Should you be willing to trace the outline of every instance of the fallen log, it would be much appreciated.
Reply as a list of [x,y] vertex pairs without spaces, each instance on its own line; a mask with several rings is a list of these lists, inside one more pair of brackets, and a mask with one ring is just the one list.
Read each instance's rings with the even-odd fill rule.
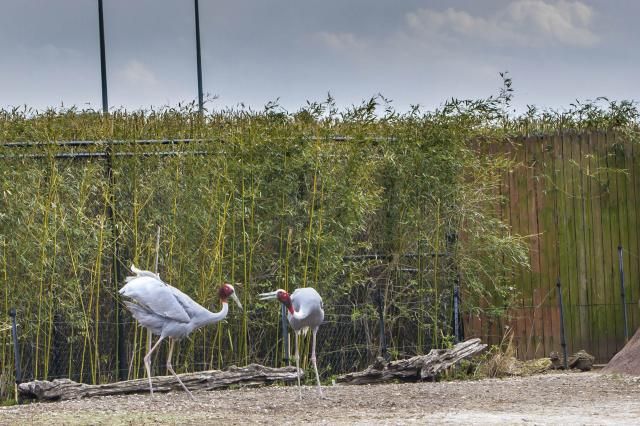
[[[91,385],[80,383],[67,379],[58,379],[51,381],[32,381],[19,384],[18,391],[22,399],[36,399],[42,401],[67,400],[99,396],[118,395],[149,392],[149,383],[147,378],[97,385]],[[210,390],[223,388],[233,385],[255,385],[271,383],[276,381],[291,382],[297,380],[296,368],[292,366],[281,368],[271,368],[256,364],[251,364],[245,367],[230,366],[224,371],[217,370],[180,374],[180,378],[191,391],[198,390]],[[154,392],[167,392],[172,390],[183,391],[176,379],[172,376],[157,376],[152,378]]]
[[337,377],[337,383],[356,385],[387,382],[393,380],[404,380],[408,381],[423,380],[431,381],[436,380],[441,374],[460,361],[480,353],[488,346],[476,338],[459,343],[449,349],[433,349],[428,354],[403,360],[388,362],[379,357],[374,364],[360,372],[350,373]]

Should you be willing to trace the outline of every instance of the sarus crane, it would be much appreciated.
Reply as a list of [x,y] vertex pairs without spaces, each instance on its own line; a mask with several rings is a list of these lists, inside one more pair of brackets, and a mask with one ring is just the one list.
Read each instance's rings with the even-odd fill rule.
[[[295,357],[297,370],[299,370],[299,340],[301,332],[306,334],[310,328],[312,332],[312,343],[311,360],[314,366],[318,389],[320,396],[323,397],[316,360],[316,337],[318,329],[324,319],[324,314],[322,298],[315,289],[308,287],[296,289],[290,296],[285,290],[279,289],[271,292],[259,294],[260,300],[269,300],[276,299],[282,303],[287,309],[287,316],[289,323],[295,332]],[[298,372],[298,386],[301,397],[300,376]]]
[[228,310],[227,298],[232,298],[242,310],[241,304],[232,285],[225,283],[219,288],[218,293],[222,307],[219,312],[211,312],[197,303],[183,292],[161,280],[158,275],[152,272],[138,269],[132,264],[131,271],[136,275],[126,277],[126,283],[118,292],[129,299],[124,304],[141,326],[145,327],[160,338],[144,357],[144,362],[149,381],[150,394],[153,395],[153,390],[151,376],[151,355],[165,338],[169,340],[169,348],[166,367],[193,400],[193,396],[172,368],[171,360],[175,341],[182,339],[198,328],[221,321],[227,316]]

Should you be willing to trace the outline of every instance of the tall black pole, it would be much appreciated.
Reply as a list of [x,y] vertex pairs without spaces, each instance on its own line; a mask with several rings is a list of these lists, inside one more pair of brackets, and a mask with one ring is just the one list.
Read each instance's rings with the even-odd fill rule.
[[100,53],[101,67],[102,98],[102,107],[103,113],[107,113],[108,111],[107,84],[106,71],[105,37],[104,30],[103,2],[102,0],[98,0],[99,24]]
[[624,280],[623,254],[623,248],[620,244],[618,247],[619,267],[620,278],[621,294],[621,300],[623,313],[625,342],[628,342],[629,338],[628,319],[626,304],[626,300]]
[[200,31],[199,8],[199,0],[194,0],[195,18],[196,44],[197,73],[198,87],[198,100],[199,112],[202,113],[203,111],[203,97],[202,74],[201,52]]

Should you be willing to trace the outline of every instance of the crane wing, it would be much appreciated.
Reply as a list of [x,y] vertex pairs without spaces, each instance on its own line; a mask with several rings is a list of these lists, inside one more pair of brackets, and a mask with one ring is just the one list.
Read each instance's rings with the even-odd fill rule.
[[316,308],[322,309],[322,299],[318,292],[313,288],[309,287],[305,287],[296,289],[291,295],[291,300],[295,311],[301,310],[305,311]]
[[294,329],[299,330],[306,334],[309,328],[315,329],[321,324],[324,319],[324,313],[321,297],[316,290],[310,287],[296,289],[291,295],[291,301],[295,313],[288,316],[290,323]]
[[122,295],[131,299],[149,311],[166,318],[181,322],[190,322],[191,318],[185,307],[189,307],[189,302],[194,303],[193,300],[178,290],[155,277],[147,275],[140,275],[127,280],[126,285],[121,288],[119,292]]

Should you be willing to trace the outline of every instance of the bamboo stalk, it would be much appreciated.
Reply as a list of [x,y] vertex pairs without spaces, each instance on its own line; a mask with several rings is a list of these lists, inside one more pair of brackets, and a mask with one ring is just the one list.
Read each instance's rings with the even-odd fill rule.
[[158,267],[160,251],[160,244],[161,228],[158,224],[157,228],[157,232],[155,250],[155,258],[154,271],[157,275],[158,273]]
[[[4,290],[4,312],[10,312],[9,299],[9,287],[7,265],[7,244],[5,238],[1,236],[0,241],[0,245],[2,248],[2,282]],[[2,336],[2,366],[6,366],[11,365],[11,360],[7,355],[7,350],[8,344],[7,340],[8,333],[0,333]]]
[[[83,377],[84,371],[85,352],[87,341],[90,331],[90,325],[89,325],[87,309],[84,302],[83,292],[80,286],[80,280],[77,262],[71,246],[71,238],[66,234],[67,247],[70,261],[75,279],[74,281],[76,284],[75,288],[76,292],[76,296],[80,303],[82,310],[82,317],[84,328],[85,336],[80,369],[80,377]],[[71,368],[68,374],[71,375]],[[71,362],[71,357],[69,357],[69,358]]]
[[[285,291],[289,292],[289,286],[290,278],[289,274],[290,260],[290,256],[292,248],[293,238],[293,228],[289,227],[288,232],[286,249],[285,256],[284,287],[283,285]],[[289,340],[285,346],[289,349],[289,353],[285,355],[290,361],[291,357],[291,343],[290,339],[291,333],[288,333],[287,337]]]
[[[51,355],[52,340],[53,334],[53,322],[54,318],[53,311],[53,305],[54,293],[53,289],[56,271],[55,267],[56,263],[55,260],[58,258],[57,253],[57,232],[53,232],[53,237],[52,270],[49,279],[49,283],[47,291],[48,301],[49,299],[48,308],[48,331],[45,346],[45,352],[46,356],[44,362],[44,379],[47,380],[49,373],[49,363]],[[57,212],[59,207],[54,209],[54,225],[57,221]],[[56,198],[56,206],[60,205],[59,199]]]
[[[250,175],[251,179],[251,185],[250,189],[251,193],[250,220],[250,235],[248,275],[245,281],[245,285],[243,295],[244,306],[248,306],[249,302],[249,294],[251,290],[251,284],[253,280],[254,254],[255,245],[257,244],[255,233],[255,220],[256,200],[255,177],[252,170]],[[246,366],[249,364],[249,351],[250,353],[248,334],[248,312],[245,308],[243,311],[243,321],[245,329],[244,334],[245,356],[244,362]]]
[[99,332],[100,316],[100,308],[101,276],[102,256],[104,245],[104,238],[105,222],[106,212],[100,219],[100,228],[98,238],[98,256],[96,256],[96,262],[94,266],[93,277],[92,281],[94,282],[96,299],[95,297],[94,338],[94,354],[92,370],[92,378],[93,384],[97,384],[98,379],[100,372]]
[[[323,226],[323,210],[321,209],[318,213],[318,222],[316,238],[317,241],[316,246],[316,264],[314,280],[314,284],[318,291],[320,292],[322,289],[320,285],[319,278],[321,262],[321,246]],[[324,203],[324,185],[322,182],[320,189],[320,205],[322,206]]]
[[44,293],[44,287],[46,268],[46,258],[47,244],[49,236],[49,208],[53,202],[52,197],[56,182],[56,176],[55,163],[50,162],[50,166],[49,189],[47,197],[45,201],[43,216],[43,221],[42,238],[40,244],[40,283],[38,293],[38,305],[37,324],[35,352],[34,373],[34,377],[39,377],[40,357],[41,348],[40,344],[42,325],[43,321],[42,317],[42,313],[45,301],[43,297]]
[[[279,213],[279,240],[278,261],[279,271],[281,267],[286,265],[284,257],[286,256],[285,251],[286,246],[284,233],[285,225],[284,215],[286,203],[286,198],[285,189],[283,186],[281,194],[281,210]],[[285,349],[287,346],[284,341],[284,336],[282,336],[282,341],[283,343],[281,351],[276,348],[275,353],[275,365],[280,365],[284,363],[284,359],[288,359],[288,354],[285,354]],[[283,162],[283,175],[286,176],[287,172],[287,155],[285,151]],[[281,327],[276,327],[276,337],[275,341],[279,342],[281,338],[280,334],[281,330]],[[283,280],[286,280],[286,274],[282,274]],[[282,358],[278,358],[280,354]]]
[[434,331],[433,340],[435,348],[439,348],[439,344],[438,340],[439,334],[439,326],[438,322],[439,318],[439,303],[440,305],[438,290],[438,256],[440,248],[440,199],[437,200],[436,215],[435,244],[434,253],[435,251],[434,264],[434,318],[433,316]]
[[[176,256],[176,245],[179,245],[180,224],[178,222],[178,198],[181,192],[176,189],[172,190],[171,205],[171,231],[169,237],[168,259],[167,263],[172,267],[166,268],[167,279],[179,288],[183,287],[184,277],[182,273],[182,266],[184,262],[185,253],[178,249]],[[180,366],[179,358],[182,353],[193,354],[194,341],[190,339],[187,348],[178,345],[175,355],[175,365]],[[182,176],[179,162],[176,162],[175,167],[171,169],[167,166],[168,173],[173,173],[172,183],[178,188],[182,180]],[[201,297],[205,298],[206,294],[200,293]],[[159,252],[159,244],[158,246],[158,254]]]
[[[250,264],[248,248],[250,241],[248,243],[249,236],[246,227],[246,208],[245,201],[246,199],[245,186],[244,166],[242,172],[241,195],[241,203],[242,213],[241,217],[242,237],[243,265],[243,274],[244,282],[248,284],[249,274],[249,262]],[[246,345],[248,341],[247,330],[248,326],[247,321],[247,312],[245,308],[242,315],[241,355],[240,356],[246,359],[248,357]],[[246,305],[247,289],[243,293],[243,301]]]
[[[230,193],[223,205],[223,211],[218,213],[217,236],[213,251],[214,257],[212,260],[211,265],[210,280],[212,279],[217,265],[218,275],[218,279],[222,281],[223,262],[225,250],[224,249],[224,237],[228,212],[234,194]],[[212,369],[214,356],[217,348],[218,356],[218,362],[217,367],[221,369],[222,361],[222,331],[221,324],[218,324],[214,341],[218,341],[216,345],[212,346],[209,365]],[[234,262],[233,257],[235,250],[232,250],[232,263]],[[232,217],[232,221],[235,221],[235,212]],[[235,228],[234,223],[232,223],[232,229]],[[233,266],[232,271],[236,269]]]
[[317,182],[318,166],[316,162],[316,166],[314,172],[312,187],[311,205],[309,213],[309,222],[307,233],[307,248],[305,257],[305,261],[303,271],[303,287],[307,287],[307,274],[308,270],[309,258],[311,250],[311,238],[313,226],[315,205],[317,190]]
[[417,317],[417,354],[423,354],[424,338],[423,334],[424,332],[424,324],[423,317],[425,309],[424,304],[424,285],[423,272],[424,266],[422,263],[422,243],[421,245],[423,231],[422,227],[424,224],[424,211],[421,203],[419,204],[419,212],[421,229],[418,235],[417,246],[417,250],[418,254],[417,258],[418,262],[418,285],[419,311]]
[[[140,237],[139,222],[139,218],[142,208],[139,201],[139,174],[133,172],[132,181],[132,230],[133,246],[132,263],[140,265],[140,246],[139,241]],[[141,368],[144,348],[138,343],[142,341],[143,330],[139,327],[134,327],[133,334],[133,343],[130,364],[128,373],[128,377],[133,374],[132,378],[137,379]]]

